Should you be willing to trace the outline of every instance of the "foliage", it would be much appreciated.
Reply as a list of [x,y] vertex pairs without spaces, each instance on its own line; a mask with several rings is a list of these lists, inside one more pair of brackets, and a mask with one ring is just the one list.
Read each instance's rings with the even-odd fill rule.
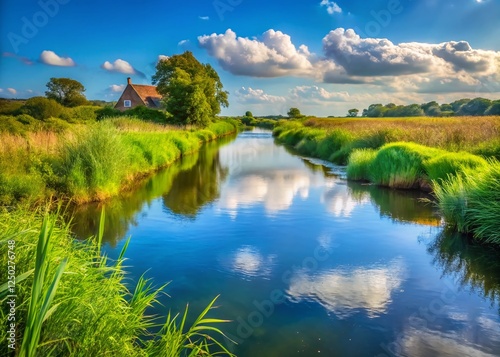
[[[22,136],[2,133],[0,151],[0,205],[9,205],[22,200],[37,200],[52,195],[62,198],[68,197],[77,202],[84,202],[104,199],[116,194],[125,187],[131,184],[137,176],[141,176],[170,164],[181,156],[190,154],[198,150],[202,143],[237,131],[239,126],[237,121],[230,119],[220,120],[210,124],[205,130],[181,130],[177,127],[169,127],[124,116],[85,125],[71,125],[57,118],[52,118],[43,123],[45,129],[52,130],[35,132],[22,131]],[[0,123],[6,122],[0,116]],[[9,119],[21,126],[15,119]]]
[[461,232],[470,232],[478,240],[488,243],[500,244],[500,224],[498,218],[500,215],[500,162],[492,159],[489,164],[479,169],[469,169],[464,171],[462,175],[457,175],[436,185],[434,191],[440,208],[445,218],[447,223]]
[[187,51],[181,55],[174,55],[165,60],[159,61],[156,68],[156,72],[153,78],[153,83],[157,84],[157,90],[165,99],[165,103],[167,111],[172,114],[175,121],[184,124],[192,124],[202,126],[207,126],[220,111],[221,106],[228,107],[228,92],[223,90],[223,86],[217,73],[209,64],[202,64],[195,58],[191,52]]
[[441,153],[440,150],[427,147],[412,143],[397,142],[384,145],[378,150],[370,165],[370,181],[380,185],[395,188],[418,188],[425,184],[421,181],[424,176],[425,170],[423,165],[423,161]]
[[299,118],[303,116],[298,108],[297,108],[291,107],[287,113],[287,114],[289,118]]
[[124,115],[138,118],[139,119],[152,122],[165,124],[169,121],[169,117],[165,111],[154,109],[149,108],[144,106],[137,106],[133,108],[125,111],[120,115]]
[[360,149],[353,151],[349,158],[347,169],[347,178],[350,180],[365,181],[369,181],[370,177],[370,166],[374,159],[376,155],[376,151],[371,149]]
[[351,117],[357,117],[359,112],[359,110],[354,108],[355,109],[349,109],[348,111],[348,115],[346,116]]
[[84,86],[79,82],[73,79],[67,78],[56,78],[52,77],[46,85],[48,89],[45,93],[48,99],[53,99],[62,105],[68,107],[73,107],[87,104],[87,101],[83,93],[85,90]]
[[404,106],[391,103],[385,105],[379,104],[371,104],[368,108],[363,110],[362,116],[369,117],[413,117],[420,116],[443,117],[456,115],[463,116],[500,115],[500,108],[499,101],[493,101],[483,98],[478,98],[470,99],[464,98],[448,104],[440,104],[435,101],[428,102],[420,105],[416,104],[412,104]]
[[112,195],[117,194],[120,188],[120,184],[124,177],[125,170],[127,163],[124,154],[126,149],[118,132],[107,123],[92,126],[80,133],[73,139],[66,142],[63,146],[61,152],[60,176],[65,179],[65,185],[67,193],[80,198],[86,201],[97,199],[105,195]]
[[122,112],[110,106],[105,106],[105,107],[96,111],[96,120],[100,121],[101,120],[106,118],[110,118],[117,117],[122,115]]
[[466,169],[480,169],[487,165],[487,161],[481,157],[464,152],[454,153],[447,152],[447,153],[431,158],[423,162],[426,174],[430,180],[439,182],[462,172]]
[[35,118],[39,120],[46,120],[52,117],[60,117],[66,109],[55,100],[43,97],[32,97],[26,101],[22,108],[20,109],[22,113],[30,115]]
[[0,115],[15,115],[19,114],[19,109],[23,106],[24,102],[24,99],[23,101],[19,100],[14,100],[4,99],[0,98]]
[[484,114],[487,115],[500,115],[500,100],[498,101],[496,101],[492,102],[491,106],[486,110]]
[[[157,299],[167,285],[154,288],[152,281],[142,277],[134,284],[126,280],[124,265],[128,241],[116,261],[112,261],[100,252],[104,231],[104,214],[100,215],[99,236],[90,238],[83,243],[74,240],[69,227],[56,215],[34,213],[22,208],[17,210],[0,212],[0,261],[7,267],[7,249],[9,241],[14,240],[16,249],[16,292],[17,296],[16,323],[20,348],[18,356],[132,356],[166,356],[197,355],[212,356],[216,354],[232,355],[214,337],[225,337],[215,325],[226,321],[206,317],[213,309],[215,298],[201,313],[191,326],[187,326],[187,308],[180,320],[174,312],[161,319],[151,315],[149,310],[158,305]],[[3,304],[0,313],[2,324],[7,327],[8,305]],[[0,272],[2,294],[6,293],[7,270]],[[0,355],[8,355],[7,342],[0,345]],[[0,336],[6,342],[6,328]],[[159,331],[161,325],[165,326]]]
[[79,123],[92,122],[97,120],[97,114],[101,107],[96,106],[84,105],[86,106],[78,106],[66,109],[65,111],[61,116],[61,118],[69,122],[75,123]]
[[254,117],[251,111],[246,111],[245,113],[245,117],[253,118]]

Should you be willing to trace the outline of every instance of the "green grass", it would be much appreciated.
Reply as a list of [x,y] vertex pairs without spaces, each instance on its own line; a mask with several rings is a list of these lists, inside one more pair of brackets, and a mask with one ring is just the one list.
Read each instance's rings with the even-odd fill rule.
[[375,150],[369,149],[360,149],[355,151],[350,155],[349,162],[347,169],[347,177],[349,180],[364,181],[369,181],[371,176],[370,175],[370,166],[374,159],[377,154]]
[[32,133],[24,137],[18,135],[4,134],[0,151],[0,204],[9,205],[21,200],[38,200],[51,195],[64,198],[70,198],[78,203],[103,200],[115,195],[124,189],[131,186],[137,178],[169,165],[181,157],[197,151],[204,143],[229,134],[234,133],[238,130],[238,122],[230,119],[217,121],[202,130],[194,128],[182,130],[178,127],[171,127],[127,118],[115,118],[85,125],[74,125],[71,130],[60,134],[46,133]]
[[351,119],[309,119],[305,121],[280,121],[273,134],[279,142],[292,146],[302,154],[321,158],[339,164],[347,164],[347,179],[368,181],[381,186],[402,189],[419,189],[427,191],[434,191],[440,208],[447,222],[460,232],[471,233],[478,241],[500,244],[500,166],[495,159],[499,156],[500,150],[499,132],[500,128],[500,117],[490,117],[476,118],[441,118]]
[[473,169],[465,169],[461,175],[454,176],[435,185],[434,191],[440,208],[448,224],[461,232],[467,232],[472,234],[475,239],[487,243],[500,244],[500,162],[493,160],[485,166]]
[[476,169],[478,170],[487,166],[487,161],[481,157],[464,152],[454,153],[449,152],[444,154],[431,158],[423,162],[425,170],[429,179],[437,182],[448,179],[449,175],[455,176],[466,169]]
[[440,154],[441,150],[412,143],[400,143],[389,143],[379,149],[370,164],[370,181],[382,186],[405,189],[416,188],[420,188],[424,183],[421,181],[425,179],[425,170],[423,164],[424,161]]
[[[116,261],[112,261],[100,252],[104,224],[102,215],[99,236],[84,243],[75,241],[72,237],[70,230],[57,216],[31,212],[27,210],[20,209],[10,212],[0,211],[0,260],[3,266],[7,266],[8,246],[15,242],[16,266],[16,315],[17,343],[19,356],[177,356],[198,355],[211,356],[219,352],[230,355],[216,339],[223,336],[216,325],[226,321],[206,316],[212,313],[215,299],[208,305],[191,326],[187,326],[188,308],[181,314],[171,313],[165,318],[150,315],[150,309],[158,304],[157,299],[164,289],[165,285],[155,288],[152,281],[142,277],[133,286],[126,278],[124,255],[128,241]],[[7,268],[0,271],[0,291],[2,302],[0,317],[3,326],[7,326],[8,306],[5,302],[6,294]],[[7,355],[7,328],[0,330],[0,337],[5,342],[0,345],[0,355]]]

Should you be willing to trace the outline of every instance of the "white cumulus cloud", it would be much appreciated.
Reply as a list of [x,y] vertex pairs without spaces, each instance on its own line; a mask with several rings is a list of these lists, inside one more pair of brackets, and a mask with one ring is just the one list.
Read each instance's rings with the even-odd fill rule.
[[7,91],[13,95],[17,94],[17,90],[13,88],[7,88]]
[[236,90],[235,94],[238,100],[238,101],[251,104],[266,103],[264,102],[271,103],[285,102],[285,97],[272,95],[266,93],[261,89],[252,89],[251,87],[245,88],[247,87],[241,87],[240,89]]
[[123,91],[125,87],[125,85],[124,84],[120,85],[114,84],[109,87],[111,91],[115,93],[119,93],[123,92]]
[[112,63],[108,61],[105,61],[101,67],[106,70],[112,72],[116,72],[126,74],[136,74],[136,70],[128,62],[121,59],[117,59]]
[[338,4],[332,1],[326,0],[322,0],[320,4],[321,7],[325,6],[327,10],[328,14],[332,15],[336,13],[342,13],[342,10]]
[[283,32],[270,29],[263,34],[261,40],[241,37],[237,37],[236,33],[229,29],[223,34],[215,34],[199,36],[198,40],[201,47],[207,50],[208,54],[217,59],[222,68],[236,75],[242,75],[260,77],[275,77],[291,75],[306,75],[311,73],[313,67],[311,61],[313,57],[305,44],[297,47],[292,43],[290,36],[283,33]]
[[49,65],[56,66],[71,67],[76,65],[74,61],[69,57],[62,57],[58,56],[55,52],[47,50],[43,50],[40,56],[40,62]]

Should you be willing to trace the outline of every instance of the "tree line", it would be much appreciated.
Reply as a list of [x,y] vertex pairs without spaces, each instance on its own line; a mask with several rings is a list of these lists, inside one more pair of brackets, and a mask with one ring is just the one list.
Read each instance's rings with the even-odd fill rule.
[[[435,101],[422,104],[398,105],[391,103],[385,105],[379,104],[371,104],[368,108],[363,110],[362,116],[367,117],[404,117],[425,116],[436,117],[459,116],[472,116],[495,115],[500,115],[500,100],[491,100],[479,97],[472,99],[465,98],[446,104],[440,104]],[[355,109],[350,109],[347,116],[357,116],[353,114]]]

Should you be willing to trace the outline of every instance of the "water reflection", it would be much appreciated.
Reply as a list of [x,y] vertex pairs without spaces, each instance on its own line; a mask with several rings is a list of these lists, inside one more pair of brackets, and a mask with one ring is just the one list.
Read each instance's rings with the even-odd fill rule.
[[332,184],[328,185],[321,197],[321,202],[324,203],[328,211],[336,217],[349,217],[356,206],[363,205],[370,202],[370,194],[362,195],[353,195],[351,191],[345,189],[345,182],[339,183],[341,182],[337,181]]
[[[406,356],[424,357],[431,356],[443,357],[448,356],[459,356],[490,357],[497,356],[496,352],[498,347],[498,331],[500,331],[500,325],[493,320],[484,317],[480,317],[475,321],[463,321],[467,323],[462,325],[460,329],[454,331],[444,332],[438,330],[427,328],[416,328],[410,327],[407,331],[403,332],[403,338],[392,345],[400,349],[400,354]],[[487,324],[481,323],[481,320],[489,320]],[[493,341],[489,340],[493,337]]]
[[272,266],[276,257],[275,255],[269,255],[264,257],[256,247],[248,246],[244,246],[235,252],[230,262],[230,270],[231,270],[247,278],[250,278],[260,276],[265,277],[270,275]]
[[438,234],[436,238],[429,244],[428,251],[433,257],[433,263],[441,268],[444,275],[450,275],[464,287],[470,287],[489,299],[493,302],[500,301],[500,261],[498,258],[499,253],[498,249],[490,248],[471,244],[470,240],[461,234],[444,230]]
[[228,137],[215,142],[207,143],[201,151],[184,157],[165,169],[148,178],[137,183],[133,190],[124,192],[121,196],[102,203],[76,206],[68,211],[72,218],[72,230],[78,238],[85,239],[98,233],[100,213],[104,207],[106,213],[104,241],[114,247],[121,239],[125,238],[130,227],[137,224],[138,217],[145,207],[150,207],[157,198],[162,197],[163,205],[172,212],[191,218],[205,205],[218,198],[220,182],[226,178],[226,171],[220,164],[218,153],[219,148],[235,139]]
[[193,218],[203,206],[213,201],[219,197],[220,193],[220,185],[226,178],[228,173],[228,169],[222,166],[219,157],[219,152],[217,144],[212,144],[205,150],[200,151],[199,156],[195,163],[188,169],[180,171],[175,177],[169,190],[165,190],[162,197],[164,206],[173,213],[182,215]]
[[432,226],[438,226],[442,224],[441,218],[437,210],[432,203],[425,202],[433,198],[429,195],[420,191],[406,190],[397,190],[380,187],[373,185],[367,185],[354,182],[347,182],[351,198],[359,202],[364,202],[369,199],[379,210],[381,216],[386,217],[398,222],[414,223]]
[[243,176],[234,177],[223,192],[218,203],[218,207],[222,210],[228,211],[235,217],[239,209],[261,203],[264,205],[266,212],[271,214],[288,209],[297,195],[304,199],[308,197],[309,189],[311,182],[311,178],[307,174],[300,170],[276,170],[263,174],[256,174],[250,173]]
[[287,293],[291,301],[298,302],[304,300],[317,302],[340,318],[345,318],[361,310],[365,310],[369,317],[375,317],[385,312],[391,301],[391,296],[399,290],[404,279],[405,269],[402,259],[396,259],[386,265],[352,268],[339,268],[314,275],[303,271],[297,272],[292,276],[290,286]]

